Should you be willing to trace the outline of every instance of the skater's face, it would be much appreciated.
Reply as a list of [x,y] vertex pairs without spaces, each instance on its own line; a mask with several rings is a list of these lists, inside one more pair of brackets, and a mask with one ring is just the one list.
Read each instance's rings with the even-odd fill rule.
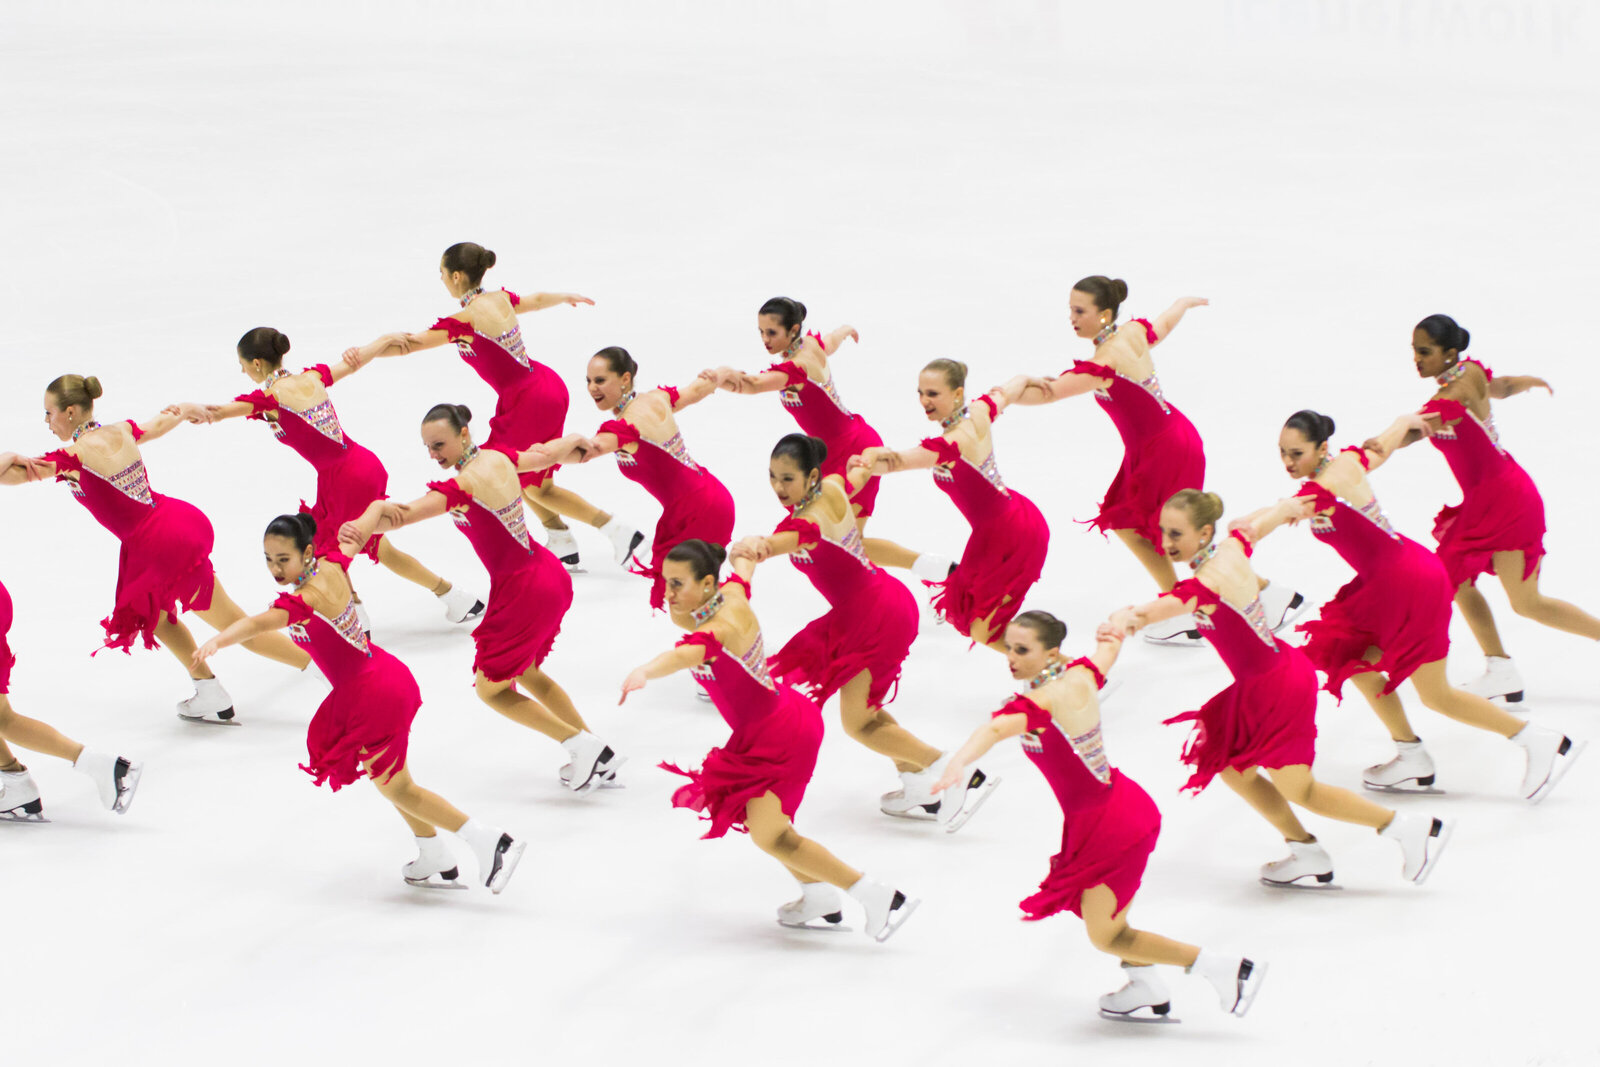
[[1299,480],[1311,477],[1317,466],[1328,453],[1327,441],[1315,445],[1298,429],[1287,426],[1281,431],[1279,445],[1280,457],[1290,477]]
[[1414,330],[1412,344],[1415,365],[1420,378],[1436,377],[1448,370],[1458,362],[1459,354],[1456,349],[1446,349],[1431,338],[1425,330],[1418,328]]
[[60,406],[55,398],[46,392],[44,402],[47,427],[61,440],[68,440],[76,428],[88,416],[76,405],[68,405],[64,408]]
[[269,535],[264,538],[264,549],[266,564],[276,583],[280,585],[289,585],[298,579],[306,569],[308,549],[300,549],[291,538],[278,535]]
[[792,457],[786,455],[773,458],[769,463],[769,482],[779,501],[785,508],[791,508],[800,503],[821,478],[820,471],[804,472]]
[[672,611],[682,614],[690,612],[702,606],[715,590],[715,577],[709,574],[700,579],[695,576],[693,566],[687,562],[668,559],[663,562],[662,569],[665,602]]
[[603,410],[616,407],[624,395],[633,388],[633,375],[628,372],[619,373],[612,370],[609,362],[605,357],[597,356],[589,361],[586,372],[586,382],[589,394],[596,407]]
[[457,431],[446,418],[423,423],[421,430],[423,442],[431,458],[435,460],[441,468],[448,468],[456,464],[471,445],[470,431],[466,426]]
[[1047,649],[1035,630],[1023,624],[1013,623],[1007,627],[1005,638],[1006,655],[1012,676],[1019,679],[1036,677],[1058,654],[1058,649]]
[[1163,550],[1170,559],[1179,562],[1191,560],[1210,543],[1214,534],[1214,526],[1207,525],[1197,529],[1188,513],[1180,508],[1165,506],[1161,512],[1160,521],[1162,536]]
[[1091,295],[1075,289],[1069,293],[1069,320],[1075,335],[1084,338],[1093,338],[1113,320],[1108,313],[1100,309]]
[[789,328],[784,327],[779,317],[772,314],[758,315],[758,327],[763,345],[769,354],[777,355],[785,352],[799,333],[800,326]]
[[924,370],[919,376],[918,397],[928,419],[932,421],[941,421],[959,409],[964,402],[964,388],[951,388],[946,374],[936,370]]

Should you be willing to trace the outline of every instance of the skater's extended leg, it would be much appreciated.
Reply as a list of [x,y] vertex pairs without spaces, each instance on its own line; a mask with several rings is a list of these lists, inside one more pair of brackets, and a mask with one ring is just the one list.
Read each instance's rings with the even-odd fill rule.
[[1288,801],[1323,816],[1380,830],[1388,825],[1395,815],[1394,811],[1376,804],[1348,790],[1328,785],[1315,780],[1308,765],[1292,765],[1268,771],[1276,790]]
[[885,710],[867,703],[871,682],[871,671],[862,671],[843,686],[840,692],[841,720],[848,735],[869,749],[894,761],[897,772],[915,772],[925,769],[940,757],[940,752],[916,737],[902,726]]
[[1161,964],[1188,967],[1198,958],[1200,948],[1155,934],[1131,928],[1128,917],[1132,902],[1120,912],[1116,912],[1116,897],[1112,889],[1103,884],[1084,891],[1080,906],[1088,936],[1095,948],[1134,965]]
[[1222,771],[1218,776],[1226,785],[1245,800],[1283,835],[1287,842],[1310,842],[1316,839],[1300,822],[1279,790],[1254,767],[1242,773],[1229,768]]
[[1177,580],[1174,565],[1168,557],[1159,551],[1138,531],[1126,529],[1121,529],[1113,531],[1153,578],[1162,593],[1170,592]]
[[83,749],[82,745],[66,737],[49,724],[15,713],[6,695],[0,693],[0,740],[0,771],[12,770],[17,761],[4,742],[10,742],[29,750],[73,762],[77,760]]

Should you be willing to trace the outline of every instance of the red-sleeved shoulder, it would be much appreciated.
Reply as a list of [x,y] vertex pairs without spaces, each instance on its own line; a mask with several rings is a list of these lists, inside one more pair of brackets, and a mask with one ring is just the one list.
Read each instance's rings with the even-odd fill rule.
[[792,361],[785,360],[774,363],[767,368],[767,372],[776,371],[785,375],[787,387],[793,389],[803,387],[809,379],[804,369]]
[[452,341],[475,332],[471,324],[455,317],[445,317],[436,321],[429,329],[441,330],[447,333],[448,336]]
[[1173,589],[1162,595],[1175,597],[1182,601],[1195,600],[1197,606],[1215,606],[1221,603],[1220,595],[1195,578],[1191,577],[1178,582]]
[[657,386],[657,390],[666,394],[669,400],[670,407],[676,409],[680,396],[680,392],[677,387],[661,385],[663,386]]
[[1232,530],[1228,536],[1238,541],[1247,558],[1253,555],[1253,544],[1249,537],[1239,530]]
[[1443,421],[1451,423],[1461,420],[1466,414],[1466,408],[1460,401],[1444,398],[1432,398],[1421,409],[1423,413],[1435,413],[1440,415]]
[[316,558],[336,565],[343,569],[347,569],[352,562],[352,558],[342,553],[335,547],[330,547],[316,553]]
[[234,397],[235,402],[242,402],[250,404],[251,411],[248,417],[259,419],[267,412],[276,412],[279,408],[279,404],[275,397],[261,389]]
[[58,471],[56,480],[67,480],[60,472],[64,470],[82,473],[83,465],[80,459],[64,449],[57,449],[38,457],[40,460],[52,463],[56,466]]
[[722,649],[722,644],[714,634],[708,632],[698,631],[684,635],[675,643],[675,647],[680,647],[688,645],[698,645],[704,649],[704,661],[709,663],[719,655]]
[[1067,664],[1067,669],[1084,668],[1090,671],[1095,680],[1097,689],[1105,687],[1106,681],[1105,676],[1093,662],[1086,657],[1078,657]]
[[942,437],[930,437],[919,442],[919,446],[934,453],[940,464],[952,464],[960,460],[961,456],[959,446],[954,442]]
[[481,451],[498,453],[510,460],[514,464],[518,463],[519,451],[499,442],[490,442],[479,446]]
[[774,528],[774,534],[792,531],[798,535],[800,546],[819,544],[822,538],[819,526],[811,520],[799,518],[790,514]]
[[130,429],[134,440],[137,442],[144,434],[144,432],[133,419],[124,420]]
[[521,300],[520,295],[508,289],[502,287],[500,291],[506,295],[514,309],[520,304]]
[[317,374],[325,388],[330,387],[335,383],[329,366],[325,364],[319,364],[307,369]]
[[438,481],[429,482],[425,484],[428,490],[441,493],[446,498],[447,508],[452,509],[470,507],[474,497],[467,491],[454,479]]
[[1048,728],[1052,722],[1050,714],[1023,694],[1017,694],[1004,707],[990,714],[992,719],[1011,714],[1023,714],[1026,718],[1026,725],[1030,732],[1041,732]]
[[1348,446],[1340,450],[1340,454],[1347,453],[1354,453],[1357,460],[1362,466],[1364,470],[1370,470],[1370,459],[1365,448],[1354,446]]
[[1144,318],[1134,318],[1131,322],[1143,325],[1145,332],[1147,343],[1154,344],[1158,342],[1159,338],[1150,321]]
[[986,394],[979,397],[977,402],[986,404],[989,408],[991,422],[998,417],[1000,413],[997,402]]
[[609,433],[617,437],[620,446],[640,443],[641,436],[637,428],[625,421],[618,419],[611,419],[602,423],[596,433]]
[[1492,381],[1494,376],[1492,370],[1480,361],[1474,358],[1468,357],[1462,357],[1459,362],[1469,363],[1478,367],[1483,373],[1487,381]]
[[272,608],[284,610],[288,615],[291,624],[302,624],[310,619],[315,613],[311,608],[300,596],[289,593],[281,593],[272,604]]
[[1312,480],[1303,482],[1295,496],[1311,498],[1315,503],[1318,511],[1333,509],[1338,501],[1337,496],[1324,486]]
[[752,598],[752,590],[749,581],[736,574],[734,574],[720,584],[724,587],[731,585],[738,585],[742,588],[747,599]]
[[807,336],[814,340],[820,348],[821,346],[825,351],[826,347],[823,336],[818,331],[808,331]]
[[1117,377],[1116,371],[1106,365],[1090,361],[1074,361],[1073,365],[1068,372],[1088,375],[1110,381]]

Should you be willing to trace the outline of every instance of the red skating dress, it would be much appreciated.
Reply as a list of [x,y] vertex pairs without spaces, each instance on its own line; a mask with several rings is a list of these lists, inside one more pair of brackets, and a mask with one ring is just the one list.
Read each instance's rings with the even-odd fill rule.
[[776,526],[775,533],[794,531],[799,537],[799,548],[788,558],[829,603],[830,610],[798,631],[771,660],[768,667],[782,680],[802,686],[821,704],[863,670],[871,671],[868,706],[881,707],[893,699],[903,664],[918,631],[918,606],[908,587],[866,558],[859,532],[853,525],[840,543],[827,539],[815,522],[791,516]]
[[[1317,681],[1315,670],[1300,649],[1277,640],[1267,625],[1258,597],[1242,612],[1193,577],[1179,582],[1167,596],[1196,601],[1195,617],[1202,635],[1211,642],[1236,680],[1200,708],[1164,721],[1168,723],[1196,722],[1182,756],[1196,770],[1183,788],[1199,793],[1223,769],[1275,768],[1313,763],[1315,754]],[[1233,532],[1249,556],[1252,549],[1246,537]],[[1216,609],[1209,615],[1199,609],[1208,605]]]
[[1422,412],[1439,414],[1444,425],[1428,439],[1443,454],[1463,492],[1462,504],[1444,507],[1436,517],[1433,533],[1438,543],[1437,552],[1455,586],[1474,581],[1482,573],[1494,574],[1493,553],[1504,551],[1524,552],[1524,581],[1533,575],[1544,553],[1545,518],[1542,499],[1531,478],[1500,445],[1492,417],[1482,422],[1459,401],[1437,398],[1424,405]]
[[[215,578],[209,555],[215,534],[205,515],[189,503],[151,491],[142,457],[109,478],[85,466],[78,457],[64,450],[53,451],[40,458],[57,465],[57,481],[68,481],[75,498],[121,542],[115,604],[111,615],[101,621],[107,635],[104,647],[128,650],[140,638],[148,649],[158,647],[154,632],[162,612],[175,616],[183,611],[209,609]],[[128,420],[135,442],[144,434],[135,422]],[[67,477],[65,471],[78,474],[76,479]]]
[[[471,544],[490,575],[489,603],[473,635],[476,651],[473,668],[495,683],[517,678],[530,667],[541,665],[551,649],[573,597],[572,579],[555,556],[528,536],[520,495],[501,509],[492,509],[452,479],[427,483],[427,489],[444,495],[453,521]],[[515,454],[507,455],[514,466]]]
[[13,619],[13,603],[6,588],[0,583],[0,697],[9,694],[9,678],[15,662],[15,656],[10,647],[7,638]]
[[[1095,390],[1094,397],[1113,422],[1126,447],[1121,466],[1100,505],[1100,515],[1086,522],[1102,532],[1120,529],[1135,530],[1160,551],[1161,545],[1159,518],[1162,507],[1173,494],[1188,487],[1198,489],[1204,485],[1205,459],[1201,438],[1192,423],[1165,399],[1155,375],[1138,382],[1096,362],[1076,361],[1069,372],[1100,378],[1105,384]],[[1157,339],[1147,319],[1134,319],[1145,327],[1147,338],[1152,343]]]
[[[1320,611],[1320,618],[1296,627],[1309,636],[1303,653],[1326,677],[1325,689],[1339,697],[1346,679],[1369,669],[1386,673],[1388,680],[1382,692],[1391,693],[1421,665],[1447,657],[1453,587],[1437,555],[1394,531],[1374,497],[1366,506],[1357,509],[1315,481],[1306,481],[1297,494],[1315,500],[1319,511],[1309,522],[1313,536],[1334,548],[1357,573]],[[1374,665],[1362,658],[1370,646],[1382,650],[1382,658]],[[1352,453],[1367,466],[1365,449],[1345,448]],[[1332,515],[1319,513],[1332,507]]]
[[[787,684],[775,683],[767,668],[764,644],[760,634],[742,657],[727,651],[712,633],[698,631],[684,636],[676,644],[699,644],[705,649],[705,661],[691,671],[733,731],[727,743],[708,752],[700,769],[688,772],[666,762],[661,768],[691,780],[673,793],[672,805],[696,810],[712,823],[704,838],[723,837],[730,827],[747,833],[743,822],[747,803],[772,791],[778,798],[784,813],[793,819],[813,772],[824,731],[820,708],[817,703]],[[746,584],[735,576],[724,583]]]
[[[497,393],[496,411],[490,421],[491,433],[484,445],[498,444],[513,452],[520,452],[537,443],[562,437],[569,400],[567,388],[553,369],[528,357],[518,325],[493,338],[478,333],[469,322],[447,316],[434,323],[431,329],[444,331],[456,345],[462,359]],[[518,473],[523,486],[540,485],[560,467],[552,466],[540,471]],[[502,288],[514,308],[521,301],[518,295]],[[465,308],[481,290],[461,302]]]
[[[1029,920],[1039,920],[1066,910],[1080,916],[1083,891],[1105,884],[1115,893],[1117,914],[1133,900],[1160,832],[1160,811],[1139,785],[1108,764],[1099,725],[1079,737],[1066,736],[1048,712],[1021,693],[991,717],[1022,713],[1027,718],[1027,732],[1020,737],[1023,751],[1046,778],[1062,809],[1064,819],[1060,852],[1052,858],[1049,873],[1037,891],[1019,904]],[[1105,679],[1089,660],[1080,657],[1068,666],[1088,668],[1102,687]]]
[[[636,573],[652,579],[651,606],[659,611],[664,606],[664,583],[660,568],[668,552],[679,543],[696,538],[724,546],[731,539],[734,522],[734,505],[730,494],[720,481],[691,458],[679,432],[662,444],[643,438],[635,426],[619,418],[605,421],[596,432],[614,434],[620,446],[615,454],[621,475],[645,488],[661,505],[663,510],[655,528],[650,568],[630,567]],[[675,408],[678,400],[678,389],[671,387],[660,387]],[[631,453],[624,449],[631,444],[638,447]]]
[[[338,532],[343,523],[358,518],[373,501],[387,498],[387,473],[376,455],[346,436],[330,398],[301,412],[282,404],[269,392],[258,390],[234,398],[251,406],[250,418],[268,422],[276,439],[289,446],[314,467],[317,473],[316,503],[309,507],[301,500],[300,510],[310,514],[317,523],[314,546],[316,551],[338,549]],[[381,535],[374,535],[363,548],[363,554],[376,561]],[[309,369],[317,373],[326,389],[334,383],[327,365],[318,365]]]
[[[936,454],[939,465],[933,469],[935,485],[950,497],[973,529],[959,563],[944,583],[930,583],[939,587],[932,600],[934,608],[961,633],[969,636],[974,622],[993,617],[990,639],[1002,637],[1006,626],[1021,608],[1023,597],[1040,576],[1047,555],[1049,530],[1044,517],[1029,499],[1005,486],[999,473],[992,444],[990,454],[979,466],[962,457],[958,444],[939,436],[920,441],[920,446]],[[989,404],[992,419],[997,409],[991,398],[981,397],[978,402]]]
[[[851,413],[840,398],[830,367],[826,384],[813,382],[799,364],[786,359],[771,365],[767,370],[782,372],[789,384],[780,394],[781,402],[805,434],[822,439],[828,448],[820,474],[845,476],[849,459],[868,448],[883,445],[883,439],[861,416]],[[864,519],[873,513],[879,486],[878,479],[871,479],[852,499],[852,504],[860,506],[859,516]],[[821,336],[812,332],[812,337],[821,345]]]
[[[337,618],[330,620],[315,612],[299,595],[283,592],[271,605],[288,613],[290,638],[305,650],[333,687],[313,716],[307,731],[308,762],[300,768],[313,776],[315,785],[326,783],[335,791],[363,776],[360,754],[377,755],[372,772],[379,777],[405,766],[411,724],[422,702],[419,688],[409,670],[400,661],[371,642],[363,630],[352,599]],[[335,551],[318,554],[324,564],[347,568],[351,559]]]

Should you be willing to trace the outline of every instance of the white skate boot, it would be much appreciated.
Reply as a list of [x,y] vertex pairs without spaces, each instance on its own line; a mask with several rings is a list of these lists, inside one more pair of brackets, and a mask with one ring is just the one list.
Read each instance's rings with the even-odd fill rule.
[[1121,989],[1099,997],[1099,1012],[1101,1017],[1119,1022],[1174,1023],[1180,1021],[1170,1016],[1171,1004],[1168,989],[1157,973],[1155,965],[1135,965],[1124,962],[1121,966],[1128,980]]
[[644,533],[632,525],[614,517],[600,527],[600,532],[608,537],[613,545],[617,566],[626,566],[646,539]]
[[418,858],[404,865],[402,869],[403,878],[410,885],[421,888],[442,889],[467,889],[466,884],[459,880],[459,869],[442,836],[436,833],[433,837],[415,837],[419,853]]
[[95,784],[103,804],[117,814],[126,813],[134,797],[142,771],[142,764],[84,747],[73,767],[88,776]]
[[370,639],[372,626],[370,614],[365,607],[364,603],[360,601],[355,601],[354,604],[355,613],[359,624],[362,630]]
[[485,885],[498,895],[509,881],[526,848],[526,843],[513,838],[499,829],[470,818],[456,833],[472,850],[479,865],[479,872]]
[[36,785],[25,767],[13,772],[0,772],[0,821],[45,823],[50,821],[42,815],[42,801]]
[[900,773],[902,788],[881,795],[880,810],[884,813],[896,817],[927,821],[937,819],[942,806],[940,799],[928,790],[942,775],[949,761],[950,753],[944,753],[932,764],[921,771]]
[[1395,840],[1403,850],[1403,877],[1417,885],[1424,883],[1443,852],[1453,831],[1454,822],[1425,815],[1397,813],[1386,827],[1379,831],[1380,835]]
[[580,556],[577,542],[570,529],[556,529],[546,528],[546,547],[570,571],[576,572],[580,570]]
[[1386,763],[1369,767],[1363,772],[1363,784],[1366,789],[1379,792],[1437,795],[1443,791],[1433,788],[1435,777],[1434,765],[1420,738],[1412,742],[1395,742],[1398,755]]
[[1199,973],[1216,988],[1223,1010],[1242,1018],[1248,1011],[1258,993],[1268,965],[1243,957],[1222,956],[1202,948],[1195,962],[1188,970],[1192,973]]
[[1509,703],[1520,703],[1524,698],[1524,685],[1519,673],[1510,657],[1486,657],[1486,670],[1480,677],[1457,688],[1491,700]]
[[897,931],[921,903],[919,898],[908,897],[901,891],[874,881],[866,874],[848,889],[848,894],[862,904],[865,911],[864,933],[881,943],[885,941]]
[[1276,634],[1311,610],[1313,605],[1298,592],[1280,583],[1270,582],[1260,589],[1258,595],[1268,627]]
[[443,602],[447,621],[457,624],[468,622],[481,616],[485,610],[485,604],[481,599],[453,584],[451,589],[439,598]]
[[781,905],[777,911],[777,922],[785,927],[823,931],[849,931],[850,927],[842,925],[843,920],[841,896],[836,888],[825,882],[801,883],[802,896],[797,900]]
[[946,557],[930,553],[924,553],[915,558],[910,569],[913,575],[925,582],[939,583],[947,581],[955,566],[955,562]]
[[986,774],[981,768],[974,767],[954,785],[943,792],[938,809],[938,818],[947,833],[956,833],[989,798],[1001,782],[1001,777]]
[[195,695],[177,704],[179,717],[188,721],[214,724],[239,725],[234,716],[233,703],[229,695],[216,678],[204,679],[195,679]]
[[1182,647],[1199,648],[1204,643],[1194,615],[1179,615],[1181,616],[1145,627],[1142,632],[1145,641],[1157,645],[1167,647]]
[[1288,842],[1291,855],[1286,858],[1264,864],[1260,870],[1260,880],[1263,885],[1278,888],[1331,889],[1334,876],[1331,858],[1319,843],[1313,840],[1308,842]]
[[1527,765],[1520,793],[1531,803],[1538,804],[1551,792],[1586,746],[1587,742],[1575,741],[1555,730],[1529,723],[1509,739],[1527,752]]
[[563,784],[575,793],[586,794],[602,786],[627,759],[619,756],[603,741],[588,731],[581,731],[561,743],[568,754],[570,762],[562,768]]

